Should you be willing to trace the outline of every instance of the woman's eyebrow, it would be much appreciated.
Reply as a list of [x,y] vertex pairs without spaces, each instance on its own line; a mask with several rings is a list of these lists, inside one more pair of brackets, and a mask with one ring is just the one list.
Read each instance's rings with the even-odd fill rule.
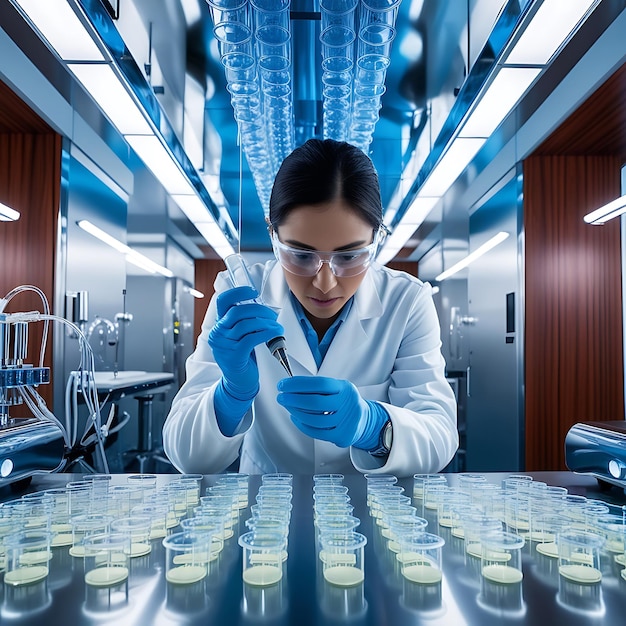
[[[359,240],[334,249],[333,252],[346,251],[346,250],[357,249],[368,245],[366,240]],[[314,252],[319,250],[313,247],[303,243],[296,240],[285,240],[284,243],[293,247],[296,247],[305,250]]]

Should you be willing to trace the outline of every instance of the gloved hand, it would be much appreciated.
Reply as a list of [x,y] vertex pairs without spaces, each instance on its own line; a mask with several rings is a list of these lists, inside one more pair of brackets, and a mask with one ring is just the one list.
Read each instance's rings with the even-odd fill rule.
[[349,381],[317,376],[297,376],[279,380],[277,402],[289,411],[293,423],[305,434],[311,437],[331,442],[342,448],[352,446],[369,451],[378,447],[380,433],[388,418],[387,412],[378,403],[362,399],[356,387]]
[[215,360],[222,372],[222,380],[216,391],[215,399],[216,411],[220,425],[224,434],[231,434],[235,428],[250,406],[259,389],[259,374],[254,353],[254,348],[285,332],[277,320],[277,314],[265,305],[250,301],[258,296],[256,290],[248,286],[232,288],[218,295],[216,303],[217,307],[217,321],[209,333],[208,342],[213,352]]

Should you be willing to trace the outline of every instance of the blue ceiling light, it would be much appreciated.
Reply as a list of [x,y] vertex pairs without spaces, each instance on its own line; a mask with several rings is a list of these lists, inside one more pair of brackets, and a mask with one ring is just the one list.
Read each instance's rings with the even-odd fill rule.
[[433,208],[467,167],[503,121],[514,109],[543,71],[576,31],[600,0],[573,0],[566,2],[558,0],[509,0],[502,9],[485,45],[467,77],[446,120],[429,153],[424,158],[415,150],[403,173],[402,178],[385,212],[385,222],[391,233],[377,258],[382,264],[392,259],[426,218],[428,214],[427,207]]
[[223,257],[233,253],[238,241],[238,236],[225,206],[214,201],[155,97],[153,92],[126,46],[104,6],[97,0],[11,0],[27,21],[63,62],[142,161],[194,225],[200,219],[198,230],[217,253]]

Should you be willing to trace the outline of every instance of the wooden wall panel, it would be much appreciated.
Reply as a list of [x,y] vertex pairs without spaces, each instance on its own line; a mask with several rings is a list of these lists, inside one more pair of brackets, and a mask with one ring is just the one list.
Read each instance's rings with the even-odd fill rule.
[[624,417],[624,388],[622,346],[622,300],[619,220],[613,220],[602,226],[587,225],[582,218],[587,212],[620,195],[620,159],[612,156],[532,156],[524,161],[525,287],[525,379],[526,471],[565,469],[564,441],[567,431],[575,422],[620,419]]
[[[0,201],[19,211],[22,217],[15,222],[0,222],[0,297],[5,295],[16,286],[27,284],[36,286],[44,292],[53,311],[55,256],[57,225],[60,197],[62,137],[53,133],[41,134],[13,133],[0,135]],[[17,295],[7,306],[7,312],[37,310],[42,311],[41,299],[34,291]],[[38,365],[44,323],[32,323],[29,327],[29,347],[28,362]],[[52,407],[52,384],[41,386],[38,391],[45,398],[47,406]],[[52,367],[52,337],[53,325],[47,343],[45,362],[46,366]],[[19,417],[23,413],[15,410],[14,414]]]
[[194,303],[194,337],[196,340],[200,333],[203,320],[210,300],[214,293],[213,285],[218,273],[226,269],[225,265],[221,259],[216,260],[212,259],[200,259],[195,261],[195,280],[194,284],[195,288],[205,294],[204,299],[196,299]]

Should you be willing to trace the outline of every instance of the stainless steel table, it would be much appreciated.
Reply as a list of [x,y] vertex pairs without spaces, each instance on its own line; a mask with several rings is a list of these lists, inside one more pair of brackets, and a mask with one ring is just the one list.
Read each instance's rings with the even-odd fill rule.
[[[366,507],[366,479],[358,475],[345,477],[355,514],[362,520],[359,530],[369,537],[365,552],[365,583],[351,588],[334,587],[323,580],[315,552],[313,519],[312,476],[294,476],[292,519],[290,529],[287,574],[280,583],[263,589],[243,585],[241,554],[235,535],[228,543],[206,580],[192,585],[171,585],[165,581],[163,546],[155,541],[150,555],[133,560],[126,593],[90,589],[83,583],[83,561],[69,556],[67,548],[55,548],[48,577],[40,583],[13,588],[3,583],[0,593],[0,624],[57,626],[115,624],[119,626],[198,625],[337,625],[380,626],[443,625],[448,626],[531,625],[570,626],[624,623],[626,612],[626,582],[613,558],[606,560],[600,585],[563,585],[556,570],[556,561],[544,558],[527,545],[523,555],[523,580],[520,585],[494,586],[482,593],[479,573],[465,562],[463,546],[434,522],[428,530],[444,537],[443,579],[440,585],[422,586],[403,580]],[[599,490],[595,479],[566,472],[533,474],[534,479],[567,487],[570,493],[596,498],[611,498],[618,504],[624,500],[622,492],[608,494]],[[28,491],[37,491],[64,484],[77,477],[66,473],[35,477]],[[251,476],[249,489],[251,504],[261,481],[259,476]],[[508,474],[487,474],[488,481],[498,483]],[[204,476],[202,490],[216,481],[216,476]],[[158,485],[163,485],[177,476],[161,474]],[[125,484],[127,475],[114,475],[113,483]],[[5,488],[0,493],[5,500],[17,496]],[[413,480],[399,480],[410,494]],[[447,474],[449,484],[455,487],[457,475]],[[241,529],[250,512],[242,510]]]

